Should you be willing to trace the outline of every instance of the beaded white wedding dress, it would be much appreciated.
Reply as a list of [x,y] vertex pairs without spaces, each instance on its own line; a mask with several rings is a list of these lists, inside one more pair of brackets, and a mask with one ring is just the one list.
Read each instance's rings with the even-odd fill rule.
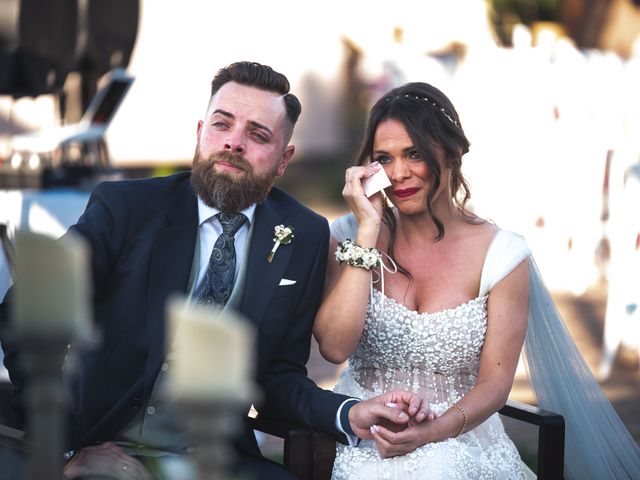
[[[489,289],[529,255],[529,250],[521,237],[501,230],[492,241],[487,257],[511,265],[499,279],[485,276],[497,269],[485,267],[483,271],[482,288],[479,296],[459,306],[433,313],[421,313],[410,310],[375,289],[369,302],[363,334],[355,351],[335,388],[336,392],[362,399],[370,398],[394,389],[411,390],[429,401],[431,408],[440,415],[463,397],[475,385],[479,367],[479,359],[487,327],[487,302]],[[439,479],[515,479],[528,478],[530,472],[524,465],[513,443],[506,434],[497,412],[476,428],[457,437],[425,445],[406,455],[385,459],[379,456],[373,441],[362,441],[356,448],[339,444],[333,471],[333,479]],[[497,250],[505,252],[505,247],[516,255],[510,259],[498,258],[491,254]],[[334,239],[337,227],[332,226]]]
[[[490,244],[483,265],[478,296],[462,305],[438,312],[422,314],[408,309],[373,288],[367,311],[364,332],[335,390],[363,400],[396,388],[414,390],[430,401],[431,407],[440,415],[472,388],[477,378],[479,357],[487,326],[487,299],[491,289],[525,259],[529,258],[529,313],[523,355],[528,376],[540,407],[563,415],[565,422],[565,478],[571,480],[640,479],[640,448],[615,411],[580,354],[557,310],[523,238],[513,232],[499,231]],[[404,456],[381,459],[372,441],[362,441],[356,448],[338,444],[333,479],[396,479],[400,480],[487,479],[536,478],[521,460],[512,442],[505,433],[498,414],[494,414],[476,428],[453,439],[425,445]],[[331,235],[338,241],[356,237],[357,224],[353,215],[348,213],[331,224]]]

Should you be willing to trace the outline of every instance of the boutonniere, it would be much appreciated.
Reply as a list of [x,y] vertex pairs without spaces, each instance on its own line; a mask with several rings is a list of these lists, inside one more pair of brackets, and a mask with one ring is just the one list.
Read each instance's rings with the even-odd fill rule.
[[268,262],[271,263],[276,251],[280,245],[287,245],[291,242],[294,237],[293,231],[291,227],[282,225],[276,225],[274,228],[274,234],[273,241],[275,242],[273,247],[267,259]]

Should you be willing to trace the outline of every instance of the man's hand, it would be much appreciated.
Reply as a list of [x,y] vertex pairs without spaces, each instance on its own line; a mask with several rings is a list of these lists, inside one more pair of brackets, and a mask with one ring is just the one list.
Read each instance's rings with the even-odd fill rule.
[[434,413],[429,411],[428,403],[413,393],[402,391],[393,391],[364,401],[360,401],[349,410],[349,419],[352,430],[361,439],[373,439],[372,426],[390,422],[389,428],[405,428],[411,418],[418,424],[428,417],[435,418]]
[[84,448],[64,467],[64,477],[68,479],[74,479],[80,477],[96,475],[105,476],[120,480],[151,480],[151,476],[141,462],[128,455],[119,447],[112,443],[109,442],[98,445]]

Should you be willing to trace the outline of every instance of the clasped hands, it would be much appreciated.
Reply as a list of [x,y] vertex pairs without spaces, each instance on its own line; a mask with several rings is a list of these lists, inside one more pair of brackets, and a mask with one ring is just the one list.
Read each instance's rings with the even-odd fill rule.
[[359,402],[349,410],[349,420],[354,433],[360,438],[366,440],[374,440],[381,457],[386,458],[407,454],[430,441],[430,425],[436,418],[436,414],[429,407],[428,402],[413,393],[404,391],[394,391],[363,401]]

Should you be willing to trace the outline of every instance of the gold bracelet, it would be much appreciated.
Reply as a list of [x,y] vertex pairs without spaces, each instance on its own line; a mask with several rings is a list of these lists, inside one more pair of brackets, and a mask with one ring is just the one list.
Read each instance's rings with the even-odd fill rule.
[[453,404],[453,407],[455,407],[462,413],[463,417],[464,418],[463,423],[459,431],[451,438],[455,438],[457,437],[463,433],[467,425],[468,421],[468,415],[464,408],[457,404]]

